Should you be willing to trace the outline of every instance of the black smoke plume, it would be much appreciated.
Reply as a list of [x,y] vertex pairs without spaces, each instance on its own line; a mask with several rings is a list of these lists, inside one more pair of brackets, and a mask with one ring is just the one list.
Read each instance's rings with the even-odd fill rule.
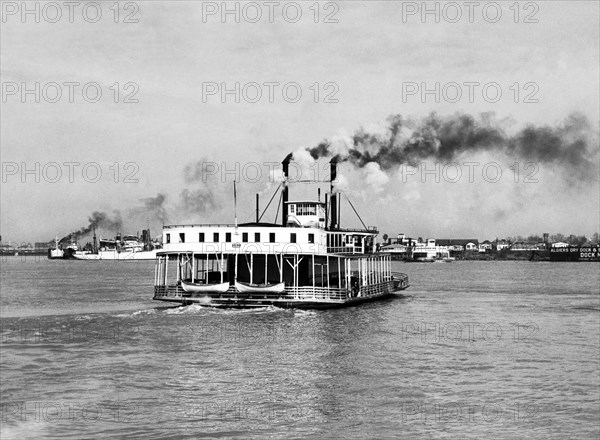
[[578,114],[572,114],[556,127],[528,125],[514,135],[508,135],[502,124],[495,119],[492,113],[484,113],[478,118],[465,114],[457,114],[443,118],[434,113],[419,121],[406,119],[399,115],[392,115],[387,120],[386,135],[370,133],[361,128],[354,133],[346,151],[341,153],[333,150],[331,141],[326,140],[314,147],[307,149],[313,158],[332,157],[339,161],[347,161],[360,168],[371,162],[375,162],[384,170],[389,171],[403,164],[415,166],[424,159],[442,160],[446,161],[451,160],[460,154],[470,152],[497,151],[513,155],[525,160],[556,164],[570,171],[577,172],[581,178],[588,178],[598,173],[595,162],[598,152],[598,147],[591,125],[585,116]]
[[[203,214],[212,210],[219,209],[221,205],[220,200],[223,198],[218,195],[217,186],[215,180],[218,176],[207,176],[202,168],[208,161],[200,160],[186,165],[184,171],[183,178],[187,188],[183,189],[179,195],[179,203],[175,206],[176,212],[191,215]],[[157,193],[157,196],[140,199],[141,205],[124,210],[124,214],[127,224],[144,225],[148,222],[157,221],[164,225],[170,221],[170,216],[166,204],[168,197],[163,193]],[[66,236],[59,241],[63,242],[70,241],[71,237],[75,239],[87,235],[95,228],[115,232],[122,232],[124,222],[120,211],[115,210],[112,216],[104,212],[94,211],[88,220],[89,224]]]
[[149,197],[141,199],[143,205],[142,207],[134,208],[133,212],[136,217],[141,217],[145,215],[149,218],[155,219],[164,224],[168,223],[169,217],[165,204],[167,197],[164,193],[159,193],[154,197]]
[[80,228],[79,230],[62,238],[59,242],[64,242],[70,240],[72,234],[74,238],[87,235],[95,229],[102,229],[117,232],[121,231],[123,226],[123,222],[119,211],[115,210],[112,217],[107,213],[98,211],[94,211],[88,219],[88,225]]

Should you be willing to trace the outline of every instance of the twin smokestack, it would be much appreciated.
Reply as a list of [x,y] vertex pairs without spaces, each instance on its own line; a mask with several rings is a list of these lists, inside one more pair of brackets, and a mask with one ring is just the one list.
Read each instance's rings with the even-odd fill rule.
[[[337,158],[334,157],[330,162],[330,192],[331,196],[330,201],[330,206],[325,208],[331,213],[330,229],[334,229],[338,227],[339,215],[338,196],[334,192],[333,182],[337,179]],[[293,158],[293,154],[289,153],[282,162],[282,169],[285,180],[282,199],[282,226],[286,226],[286,224],[288,213],[288,205],[287,205],[289,193],[287,181],[289,174],[289,163]]]

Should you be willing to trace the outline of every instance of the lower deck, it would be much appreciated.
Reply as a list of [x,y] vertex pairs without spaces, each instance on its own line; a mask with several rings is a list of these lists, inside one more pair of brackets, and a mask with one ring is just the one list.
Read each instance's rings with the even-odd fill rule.
[[281,307],[316,308],[327,308],[338,307],[386,298],[408,287],[408,276],[391,272],[389,255],[365,255],[359,256],[284,254],[215,254],[187,252],[160,253],[157,258],[153,299],[184,304],[198,304],[219,307],[262,307],[270,305]]

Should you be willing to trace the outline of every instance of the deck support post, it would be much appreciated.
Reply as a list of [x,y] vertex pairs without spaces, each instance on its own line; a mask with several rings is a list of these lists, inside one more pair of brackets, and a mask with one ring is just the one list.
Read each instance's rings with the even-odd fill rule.
[[156,258],[158,259],[155,259],[154,276],[154,286],[157,286],[158,284],[158,275],[160,258]]
[[338,286],[341,290],[342,286],[342,282],[341,267],[341,261],[340,257],[337,257],[338,263]]
[[315,275],[314,252],[311,256],[312,272],[312,279],[313,295],[312,295],[314,300],[315,296]]
[[327,285],[328,291],[330,288],[330,275],[329,277],[330,271],[329,265],[330,263],[330,258],[328,254],[326,257],[326,273]]
[[351,291],[352,287],[351,282],[351,278],[350,274],[351,272],[352,260],[348,258],[348,259],[345,260],[345,269],[346,287],[347,291]]
[[[279,273],[280,271],[280,283],[283,282],[283,273],[284,257],[282,252],[280,255]],[[276,258],[277,260],[277,255]]]
[[223,283],[223,273],[224,259],[223,252],[221,252],[220,267],[220,282]]
[[234,280],[237,280],[238,278],[238,260],[239,252],[236,251],[235,258],[235,267]]
[[169,257],[167,254],[165,257],[164,266],[164,270],[163,274],[164,278],[164,284],[166,288],[168,281],[168,261]]

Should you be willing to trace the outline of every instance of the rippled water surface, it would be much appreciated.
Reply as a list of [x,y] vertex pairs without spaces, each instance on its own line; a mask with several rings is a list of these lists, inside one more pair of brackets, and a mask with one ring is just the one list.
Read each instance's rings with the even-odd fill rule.
[[153,262],[108,262],[54,261],[3,257],[1,264],[1,438],[270,438],[598,438],[600,434],[600,266],[596,263],[461,262],[448,264],[396,263],[395,269],[409,274],[411,285],[405,296],[357,307],[327,311],[304,311],[269,308],[254,310],[215,310],[196,306],[178,307],[152,301]]

